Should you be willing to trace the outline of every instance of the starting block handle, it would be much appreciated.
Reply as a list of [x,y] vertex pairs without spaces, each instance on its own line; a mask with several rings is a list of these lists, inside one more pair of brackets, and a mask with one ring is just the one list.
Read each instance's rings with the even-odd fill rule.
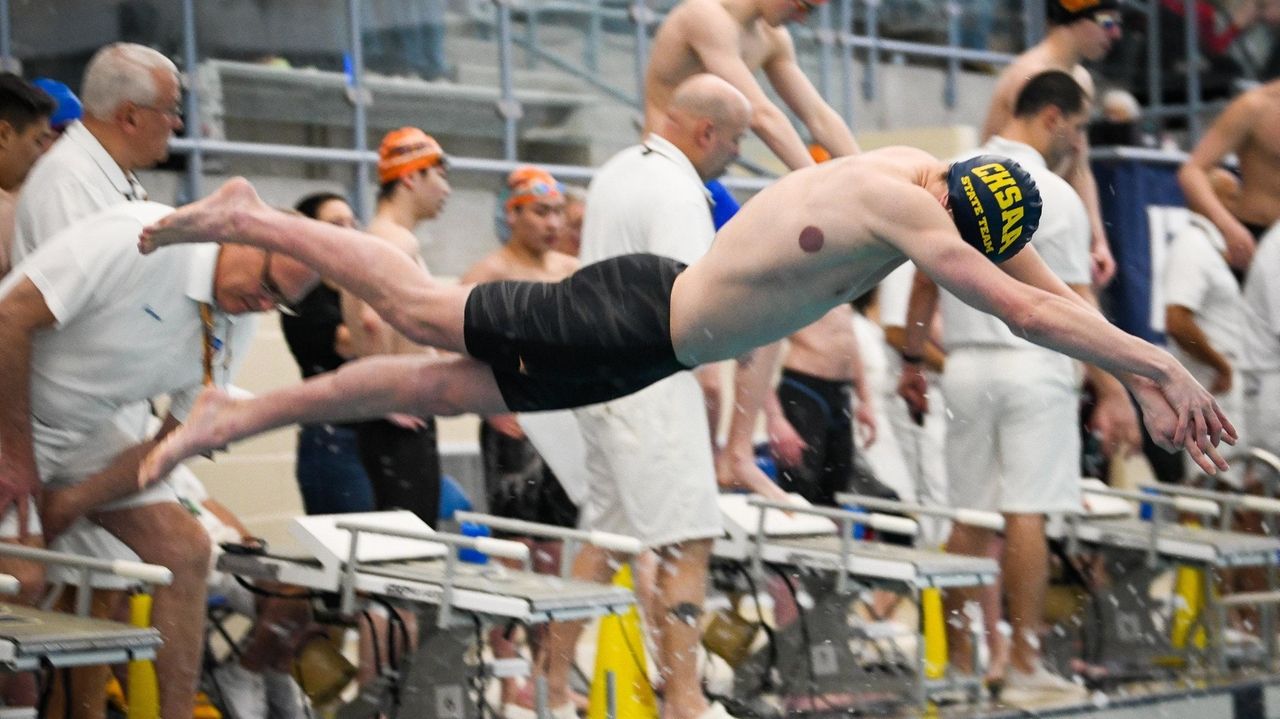
[[1005,529],[1005,521],[1003,515],[998,513],[980,510],[964,509],[955,509],[951,518],[958,523],[999,532]]
[[563,527],[466,511],[455,512],[455,519],[460,523],[474,523],[505,531],[533,536],[584,542],[611,551],[635,556],[644,550],[644,546],[638,539],[623,535],[595,530],[589,531]]
[[1174,497],[1172,503],[1175,509],[1179,511],[1215,517],[1219,516],[1221,509],[1218,503],[1208,499],[1180,495]]
[[1091,486],[1082,488],[1083,493],[1104,496],[1123,498],[1140,504],[1144,503],[1172,507],[1180,511],[1208,515],[1216,517],[1221,511],[1219,504],[1211,500],[1183,495],[1170,496],[1166,494],[1121,490]]
[[638,538],[597,530],[589,530],[587,542],[591,544],[610,551],[634,556],[640,554],[644,549],[644,545]]
[[837,493],[836,500],[842,504],[856,505],[869,509],[876,509],[939,517],[953,520],[967,525],[999,531],[1004,530],[1004,518],[998,513],[969,509],[932,506],[849,493]]
[[518,542],[487,537],[466,538],[474,541],[474,549],[491,556],[524,562],[528,560],[530,555],[529,547]]
[[871,527],[877,531],[912,536],[916,536],[919,531],[918,524],[910,518],[880,513],[872,513],[864,516],[859,522]]
[[1266,514],[1280,514],[1280,500],[1256,495],[1243,495],[1241,499],[1240,506],[1246,510],[1258,512]]
[[112,565],[112,572],[119,576],[139,581],[151,585],[167,586],[173,582],[173,572],[166,567],[125,560],[113,560]]
[[153,584],[166,585],[172,583],[172,572],[166,568],[159,566],[130,561],[101,559],[62,552],[58,552],[18,544],[0,543],[0,556],[9,556],[49,565],[56,565],[76,568],[93,573],[112,574]]

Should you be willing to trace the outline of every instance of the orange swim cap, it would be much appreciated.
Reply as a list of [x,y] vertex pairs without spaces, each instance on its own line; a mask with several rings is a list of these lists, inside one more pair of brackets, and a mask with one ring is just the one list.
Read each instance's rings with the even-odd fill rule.
[[507,191],[503,207],[507,210],[542,199],[563,199],[563,193],[559,182],[548,171],[535,166],[521,166],[512,171],[507,178]]
[[443,162],[445,157],[442,148],[434,138],[416,127],[404,127],[390,132],[383,138],[379,150],[378,172],[380,185],[399,179],[416,171],[427,169]]

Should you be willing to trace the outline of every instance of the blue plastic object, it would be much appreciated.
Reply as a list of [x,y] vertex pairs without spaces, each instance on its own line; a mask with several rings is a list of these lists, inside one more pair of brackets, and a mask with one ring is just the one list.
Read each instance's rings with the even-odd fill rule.
[[[464,536],[473,537],[491,537],[492,533],[489,527],[479,524],[471,522],[465,522],[460,525],[461,532]],[[487,564],[489,560],[488,555],[475,549],[464,548],[459,550],[458,556],[461,561],[476,564]]]

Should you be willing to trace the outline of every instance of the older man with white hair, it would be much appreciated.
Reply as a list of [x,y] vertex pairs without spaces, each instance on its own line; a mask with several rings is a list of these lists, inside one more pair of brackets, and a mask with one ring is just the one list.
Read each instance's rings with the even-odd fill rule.
[[14,265],[49,238],[75,220],[120,202],[146,199],[146,193],[133,172],[151,167],[167,158],[169,137],[183,126],[181,115],[181,85],[176,67],[170,59],[149,47],[128,43],[115,43],[99,49],[86,68],[80,93],[84,112],[82,120],[71,124],[59,140],[32,170],[17,208],[17,229],[13,259]]
[[[82,120],[69,125],[62,136],[31,170],[17,204],[15,237],[10,250],[15,267],[67,227],[84,218],[117,205],[148,199],[134,172],[157,164],[167,158],[169,137],[181,127],[181,86],[177,68],[169,58],[151,48],[131,43],[113,43],[98,50],[87,65],[81,84]],[[146,561],[162,564],[175,572],[175,584],[157,593],[152,620],[167,638],[157,663],[162,708],[189,715],[199,657],[204,577],[210,554],[199,522],[167,493],[146,492],[103,503],[96,499],[107,486],[104,478],[88,479],[73,490],[45,493],[40,509],[49,540],[71,525],[67,541],[98,547],[104,544],[97,528],[84,521],[72,525],[77,516],[88,514]],[[113,421],[122,446],[146,442],[152,414],[144,397],[118,406]],[[24,526],[19,528],[18,541],[39,544],[42,538]],[[100,237],[90,232],[76,238],[76,243],[97,243]],[[101,686],[100,680],[72,681],[75,688]],[[30,568],[19,568],[24,576],[30,576]],[[0,477],[0,492],[9,489]]]

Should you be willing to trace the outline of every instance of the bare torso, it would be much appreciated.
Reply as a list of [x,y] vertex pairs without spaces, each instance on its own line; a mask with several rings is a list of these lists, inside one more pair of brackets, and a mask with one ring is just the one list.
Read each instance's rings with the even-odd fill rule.
[[791,173],[756,196],[718,234],[708,254],[678,277],[672,292],[672,339],[678,359],[689,365],[730,358],[794,333],[824,317],[831,309],[872,288],[906,257],[888,238],[897,230],[888,218],[903,207],[885,207],[879,200],[887,195],[902,198],[903,204],[936,212],[945,220],[941,207],[923,188],[925,176],[941,164],[927,153],[907,148],[889,148],[833,161]]
[[[362,302],[349,293],[342,293],[344,323],[350,328],[354,348],[358,357],[382,354],[417,354],[434,351],[409,340],[379,318]],[[423,264],[416,235],[387,217],[376,215],[367,228],[369,233],[383,239],[408,255],[418,264]]]
[[784,364],[786,368],[824,379],[835,381],[849,381],[853,379],[853,358],[857,351],[856,339],[853,328],[853,309],[846,303],[832,308],[816,322],[792,334],[789,338],[789,347]]
[[461,279],[464,284],[502,280],[513,280],[555,282],[565,278],[577,269],[578,263],[575,257],[556,251],[548,251],[537,257],[516,251],[509,244],[488,255],[471,267]]
[[1252,114],[1256,119],[1243,143],[1236,149],[1241,177],[1241,189],[1236,212],[1241,221],[1256,225],[1269,226],[1280,219],[1280,83],[1271,83],[1256,91],[1257,106]]
[[[1063,60],[1049,47],[1043,43],[1030,49],[1018,57],[1001,72],[995,88],[981,134],[984,141],[994,135],[1012,119],[1015,102],[1028,80],[1038,74],[1052,70],[1058,70],[1070,73],[1091,99],[1094,94],[1094,83],[1088,70],[1081,64]],[[1051,168],[1060,176],[1066,177],[1070,174],[1077,159],[1069,155],[1063,162],[1062,166]]]
[[778,34],[786,30],[769,27],[763,20],[755,19],[742,23],[727,10],[720,0],[685,0],[670,12],[654,37],[645,78],[645,133],[658,126],[658,118],[668,105],[675,88],[683,81],[694,75],[708,70],[696,51],[693,40],[699,32],[706,32],[710,24],[718,25],[727,30],[731,26],[736,29],[740,54],[744,63],[753,72],[759,70],[778,47]]

